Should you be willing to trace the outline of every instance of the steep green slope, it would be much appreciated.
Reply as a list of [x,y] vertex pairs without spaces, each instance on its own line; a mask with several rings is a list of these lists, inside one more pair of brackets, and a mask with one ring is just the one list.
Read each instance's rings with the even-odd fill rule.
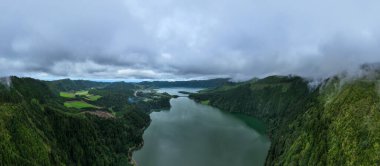
[[106,119],[86,114],[76,113],[70,113],[50,90],[45,83],[33,79],[12,77],[12,85],[9,87],[0,84],[0,165],[129,165],[132,150],[141,146],[143,130],[149,125],[150,121],[149,116],[136,108],[125,110],[124,115],[119,118],[114,118]]
[[376,165],[380,163],[380,106],[380,100],[378,91],[377,82],[372,80],[357,80],[343,84],[336,80],[332,80],[323,87],[320,88],[319,95],[313,106],[295,120],[288,125],[289,135],[283,139],[295,140],[285,145],[285,150],[281,156],[274,161],[281,163],[313,164],[326,165]]
[[326,80],[324,84],[314,89],[308,88],[308,82],[299,77],[287,77],[273,76],[264,79],[248,82],[238,85],[227,87],[222,87],[211,90],[207,90],[200,93],[191,95],[191,97],[199,101],[206,101],[210,104],[223,110],[231,112],[240,112],[257,117],[265,121],[268,126],[268,133],[271,137],[272,143],[267,159],[266,165],[375,165],[380,163],[379,145],[380,143],[380,109],[379,105],[380,103],[378,81],[364,78],[353,80],[346,83],[337,78]]

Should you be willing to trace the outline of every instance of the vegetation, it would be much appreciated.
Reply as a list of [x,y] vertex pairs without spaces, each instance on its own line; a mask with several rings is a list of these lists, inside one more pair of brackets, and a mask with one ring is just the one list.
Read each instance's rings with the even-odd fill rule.
[[83,80],[79,80],[61,79],[63,80],[47,81],[45,82],[50,88],[53,92],[57,94],[60,92],[81,91],[79,90],[88,90],[92,88],[100,88],[110,84],[111,83],[103,82],[98,82]]
[[93,101],[95,101],[102,97],[103,96],[90,94],[87,92],[89,91],[83,90],[79,91],[73,92],[60,92],[60,96],[64,98],[67,98],[72,99],[76,98],[85,97],[82,99]]
[[205,101],[201,101],[200,103],[205,105],[209,105],[209,102],[211,101],[207,100],[203,100]]
[[66,98],[75,98],[75,93],[65,92],[60,92],[60,96]]
[[232,84],[229,80],[231,79],[227,78],[217,78],[219,79],[201,80],[181,81],[157,81],[149,82],[147,81],[139,83],[139,85],[158,88],[173,87],[180,87],[199,88],[208,88],[221,86],[227,84]]
[[80,96],[84,96],[88,95],[88,91],[84,90],[80,90],[80,91],[75,92],[75,94]]
[[[74,99],[81,99],[82,101],[72,102],[73,98],[63,98],[59,96],[61,91],[76,91],[81,90],[79,85],[84,86],[90,89],[97,89],[108,88],[98,86],[103,84],[93,83],[85,81],[78,81],[86,84],[80,84],[75,81],[69,81],[68,85],[61,83],[67,81],[49,82],[45,82],[29,78],[23,78],[11,77],[11,86],[0,84],[0,165],[130,165],[132,152],[142,146],[142,135],[145,128],[149,125],[150,121],[149,115],[136,104],[131,104],[125,103],[124,106],[119,108],[119,115],[115,118],[104,118],[94,115],[81,113],[89,111],[81,107],[88,106],[99,108],[97,104],[85,103],[82,99],[87,96],[87,92],[83,91],[76,95]],[[129,90],[113,85],[109,85],[108,90],[114,92],[119,91],[124,92]],[[107,101],[117,100],[117,94],[113,92],[113,98],[109,99],[106,95],[97,100],[87,102],[97,102],[104,98]],[[64,104],[70,104],[78,109],[65,108]],[[100,113],[105,110],[96,110],[96,113]],[[103,105],[108,105],[112,108],[111,102]],[[105,89],[102,93],[107,94]],[[63,93],[64,96],[69,94]]]
[[103,96],[97,95],[87,95],[86,98],[86,100],[95,101],[101,98]]
[[100,108],[96,106],[85,102],[83,101],[66,101],[64,104],[64,106],[71,108],[76,108],[80,109],[85,108]]
[[[142,85],[121,82],[115,83],[91,83],[86,81],[82,84],[71,81],[66,85],[60,81],[56,82],[43,82],[35,79],[11,77],[11,85],[0,84],[0,165],[123,165],[130,164],[131,152],[142,145],[142,137],[143,131],[150,123],[149,113],[154,109],[170,108],[169,100],[172,96],[165,93],[161,94],[151,90],[145,90]],[[266,123],[266,128],[262,127],[257,131],[267,132],[272,141],[271,147],[267,157],[266,165],[380,165],[380,84],[379,77],[363,77],[348,81],[338,77],[334,77],[326,80],[316,88],[309,87],[307,81],[300,77],[292,76],[272,76],[262,79],[256,79],[240,83],[231,83],[202,91],[196,94],[190,94],[190,97],[202,103],[214,106],[229,112],[233,112],[236,117],[243,120],[249,126],[255,126],[259,119]],[[112,118],[104,118],[91,114],[83,114],[91,109],[96,110],[96,114],[106,113],[117,116]],[[78,89],[84,85],[87,89]]]
[[183,91],[178,91],[178,93],[187,95],[191,94],[191,92]]
[[272,76],[266,78],[203,91],[198,94],[190,94],[193,99],[200,101],[209,101],[209,104],[229,112],[237,112],[252,116],[262,120],[267,123],[267,131],[272,141],[271,147],[268,155],[266,165],[378,165],[380,161],[380,110],[379,81],[370,77],[359,78],[345,82],[338,77],[330,78],[316,88],[309,87],[308,82],[299,77],[291,76],[287,77],[277,76]]
[[131,104],[129,101],[134,95],[135,90],[139,89],[139,87],[130,83],[118,82],[109,85],[103,88],[90,89],[88,93],[97,96],[102,96],[101,98],[95,101],[89,102],[90,103],[101,107],[108,108],[112,108],[113,111],[118,112],[123,110],[126,105]]
[[89,92],[90,94],[102,96],[101,98],[95,101],[91,102],[92,104],[106,108],[110,108],[119,115],[124,113],[118,113],[131,106],[136,107],[145,112],[148,113],[155,109],[165,109],[170,108],[169,100],[173,97],[166,93],[160,94],[154,91],[149,91],[144,92],[142,86],[131,83],[118,82],[109,85],[103,88],[91,89]]

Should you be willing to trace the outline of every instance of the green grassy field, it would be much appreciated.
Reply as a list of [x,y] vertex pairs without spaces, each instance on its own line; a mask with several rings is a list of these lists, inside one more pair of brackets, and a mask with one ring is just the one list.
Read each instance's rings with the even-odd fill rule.
[[91,101],[95,101],[102,97],[103,96],[95,95],[88,95],[87,94],[86,99]]
[[83,91],[79,91],[75,92],[75,94],[81,96],[85,96],[89,95],[88,92],[89,91],[87,91],[81,90]]
[[89,94],[88,91],[82,90],[83,91],[71,92],[60,92],[60,96],[66,98],[75,98],[76,95],[80,96],[84,96],[86,100],[93,101],[95,101],[102,97],[103,96]]
[[60,96],[66,98],[75,98],[75,93],[65,92],[60,92]]
[[209,105],[210,100],[209,102],[209,100],[205,100],[200,102],[202,103],[200,104]]
[[64,103],[64,106],[71,108],[79,108],[77,109],[86,108],[100,108],[96,106],[85,102],[83,101],[68,101]]

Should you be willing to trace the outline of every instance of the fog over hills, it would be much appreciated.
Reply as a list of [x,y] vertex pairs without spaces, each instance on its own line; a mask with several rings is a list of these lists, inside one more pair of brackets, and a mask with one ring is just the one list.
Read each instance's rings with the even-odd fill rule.
[[354,1],[356,0],[316,1],[286,0],[282,1],[242,0],[225,0],[221,1],[201,0],[187,0],[183,1],[167,0],[149,0],[145,1],[131,0],[96,1],[84,0],[51,1],[43,0],[29,0],[25,1],[3,0],[0,4],[0,76],[8,75],[29,76],[45,79],[69,77],[91,79],[99,78],[110,79],[180,79],[230,77],[238,80],[277,74],[285,75],[292,74],[315,78],[326,77],[346,70],[350,72],[355,71],[361,64],[380,62],[380,13],[378,9],[380,2],[375,0]]

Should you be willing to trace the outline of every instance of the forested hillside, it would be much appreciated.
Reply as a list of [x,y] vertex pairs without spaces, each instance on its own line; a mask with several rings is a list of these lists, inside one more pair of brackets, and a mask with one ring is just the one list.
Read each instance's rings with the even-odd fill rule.
[[142,85],[157,88],[179,87],[198,88],[208,88],[221,86],[227,84],[231,84],[231,83],[229,78],[217,78],[219,79],[200,80],[180,81],[153,81],[151,82],[145,81],[137,84]]
[[[89,90],[89,93],[96,95],[102,96],[101,98],[95,101],[89,102],[100,106],[109,108],[116,112],[120,112],[127,107],[132,107],[130,106],[136,107],[143,111],[143,112],[148,113],[152,110],[157,109],[161,109],[170,108],[169,100],[172,99],[170,95],[166,93],[158,93],[154,90],[150,89],[145,89],[144,86],[139,85],[132,83],[119,82],[115,82],[106,86],[103,88],[96,88]],[[124,103],[128,103],[127,105]]]
[[336,77],[328,79],[316,87],[309,87],[307,81],[300,77],[271,76],[266,78],[252,81],[232,86],[223,86],[215,89],[207,90],[191,95],[192,98],[230,112],[241,112],[262,119],[268,126],[268,133],[272,142],[267,158],[266,165],[380,165],[380,93],[378,77],[365,77],[346,79]]
[[61,91],[72,91],[85,90],[96,87],[103,87],[112,83],[104,82],[98,82],[83,80],[74,80],[66,79],[62,79],[60,80],[50,81],[46,81],[46,83],[52,90]]
[[[131,155],[132,151],[142,146],[142,135],[145,128],[149,125],[150,121],[149,115],[145,113],[141,108],[134,104],[124,103],[124,107],[120,108],[120,114],[111,118],[105,118],[88,113],[94,113],[89,109],[69,108],[64,105],[65,100],[74,100],[70,98],[63,98],[52,91],[57,91],[65,87],[71,90],[78,89],[69,85],[53,86],[45,82],[29,78],[23,78],[11,77],[11,84],[0,84],[0,165],[113,165],[129,165],[131,162]],[[84,88],[89,88],[98,87],[98,83],[91,83]],[[75,95],[75,100],[88,100],[83,96]],[[95,108],[107,111],[104,107],[97,107]],[[168,102],[170,98],[166,100]]]

